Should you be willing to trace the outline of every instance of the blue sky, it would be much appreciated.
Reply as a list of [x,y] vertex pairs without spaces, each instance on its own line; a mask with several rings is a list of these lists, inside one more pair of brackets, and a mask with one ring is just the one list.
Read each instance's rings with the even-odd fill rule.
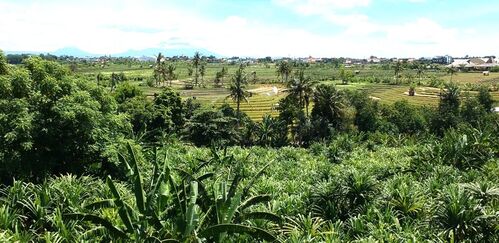
[[119,53],[130,49],[161,48],[202,48],[227,56],[287,56],[292,57],[305,56],[326,57],[331,56],[368,57],[372,55],[388,57],[417,57],[449,54],[454,56],[475,55],[499,55],[499,32],[496,27],[499,23],[499,1],[483,0],[280,0],[197,0],[167,1],[153,0],[147,1],[89,0],[85,1],[57,0],[1,0],[0,5],[0,49],[12,51],[52,51],[66,47],[76,47],[88,52],[104,54]]

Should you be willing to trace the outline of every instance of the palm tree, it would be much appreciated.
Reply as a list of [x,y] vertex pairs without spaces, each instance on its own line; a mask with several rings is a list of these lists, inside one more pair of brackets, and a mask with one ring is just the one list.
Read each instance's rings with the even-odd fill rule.
[[446,73],[449,74],[450,74],[450,82],[452,82],[452,79],[456,72],[457,72],[455,68],[451,67],[447,67],[449,68],[446,68]]
[[166,69],[164,59],[164,57],[161,52],[157,55],[154,71],[154,77],[156,82],[156,86],[158,86],[160,82],[165,82],[166,80],[167,75],[166,74]]
[[247,78],[244,70],[244,66],[241,64],[235,74],[234,74],[230,88],[229,87],[230,94],[227,98],[231,97],[233,101],[236,102],[237,108],[236,108],[238,119],[238,125],[240,121],[240,104],[243,100],[247,102],[248,102],[248,98],[251,97],[251,93],[245,90],[247,82]]
[[403,70],[403,67],[401,62],[397,61],[395,65],[394,64],[394,68],[395,78],[397,82],[398,80],[398,78],[400,74]]
[[422,79],[425,72],[425,65],[423,64],[421,64],[417,66],[417,74],[419,79],[419,83],[420,83]]
[[198,81],[199,73],[199,67],[201,64],[201,56],[199,52],[195,52],[194,56],[193,57],[194,75],[195,81],[195,85],[199,85]]
[[275,142],[276,138],[275,139],[277,132],[276,130],[282,125],[282,121],[279,120],[270,116],[271,115],[265,114],[263,118],[262,122],[257,124],[258,143],[264,146],[270,146]]
[[310,78],[305,76],[302,68],[295,73],[295,77],[288,83],[288,91],[292,96],[296,97],[299,103],[300,107],[306,109],[306,114],[308,117],[309,105],[310,97],[313,92],[313,88],[317,83],[316,81],[312,81]]
[[201,77],[201,84],[204,84],[204,77],[206,73],[206,66],[203,62],[203,64],[201,64],[199,69],[199,73]]
[[277,71],[277,75],[281,77],[281,81],[286,82],[288,81],[288,78],[292,71],[292,68],[290,64],[286,61],[281,61],[281,62],[277,64],[276,69],[277,67],[276,73]]
[[176,79],[177,78],[177,74],[175,73],[176,67],[173,63],[170,63],[167,67],[166,71],[169,83],[169,86],[173,85],[172,84],[172,80]]
[[316,116],[324,118],[336,128],[339,128],[342,124],[342,120],[344,116],[344,112],[345,104],[343,95],[340,91],[336,89],[334,85],[326,85],[322,84],[317,86],[314,92],[313,96],[314,106],[312,110],[312,116]]

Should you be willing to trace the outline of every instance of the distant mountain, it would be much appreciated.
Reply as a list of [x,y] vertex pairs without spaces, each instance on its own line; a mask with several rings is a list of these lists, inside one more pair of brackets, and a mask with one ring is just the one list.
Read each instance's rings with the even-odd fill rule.
[[40,52],[32,51],[9,51],[5,50],[4,53],[5,54],[7,55],[10,54],[16,55],[21,54],[29,54],[36,55],[41,54]]
[[50,54],[58,56],[65,56],[63,55],[70,56],[78,57],[82,58],[83,57],[87,57],[100,56],[100,55],[92,53],[87,52],[75,47],[65,47],[52,52],[49,52]]
[[119,56],[127,57],[125,56],[137,57],[141,57],[145,56],[150,57],[156,56],[160,51],[164,56],[170,57],[177,56],[193,56],[197,50],[199,52],[203,55],[208,56],[212,55],[217,57],[221,56],[217,54],[209,51],[205,49],[187,48],[174,48],[170,49],[154,48],[146,48],[148,49],[138,50],[131,50],[121,53],[110,55],[112,56],[121,57]]
[[[165,56],[169,57],[178,56],[193,56],[196,51],[200,52],[202,55],[207,56],[214,55],[212,56],[220,57],[220,55],[201,48],[200,49],[194,48],[174,48],[170,49],[158,48],[146,48],[148,49],[136,50],[129,50],[125,52],[115,54],[111,54],[111,56],[116,57],[129,57],[146,58],[150,58],[156,56],[160,52]],[[66,47],[50,52],[42,52],[20,51],[6,51],[5,54],[34,54],[49,53],[53,55],[60,56],[71,56],[83,58],[86,57],[97,57],[104,56],[110,54],[99,54],[87,52],[75,47]]]

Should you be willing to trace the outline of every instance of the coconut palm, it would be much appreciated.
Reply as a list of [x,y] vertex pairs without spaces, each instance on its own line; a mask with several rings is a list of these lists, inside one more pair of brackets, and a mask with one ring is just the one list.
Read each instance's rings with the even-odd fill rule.
[[397,82],[398,80],[398,79],[400,75],[400,74],[403,70],[404,69],[401,62],[399,61],[397,61],[393,67],[394,68],[395,78]]
[[310,97],[313,92],[313,88],[317,83],[316,81],[312,81],[310,78],[305,76],[303,69],[301,69],[296,72],[294,77],[288,84],[288,92],[298,100],[300,107],[306,109],[306,115],[308,116],[309,111],[309,107]]
[[336,89],[334,85],[326,85],[322,84],[317,86],[313,94],[314,106],[312,110],[312,116],[315,116],[324,118],[336,128],[340,127],[342,123],[341,120],[343,119],[345,111],[345,101],[344,97],[342,93]]
[[289,62],[285,61],[280,61],[276,66],[277,70],[276,71],[278,76],[280,76],[282,82],[288,82],[288,78],[292,71],[292,68]]
[[171,63],[167,66],[166,70],[167,78],[168,76],[169,86],[173,85],[172,84],[172,80],[176,79],[177,77],[176,70],[176,66],[172,63]]
[[158,86],[161,82],[165,82],[166,78],[166,68],[164,64],[164,57],[161,52],[156,56],[156,60],[153,73],[156,82],[156,86]]
[[450,75],[450,82],[452,82],[453,77],[457,71],[456,69],[452,67],[448,67],[447,69],[446,67],[446,73]]
[[204,64],[201,64],[199,69],[199,73],[201,77],[201,84],[205,85],[204,84],[204,77],[206,73],[206,64],[202,63]]
[[421,65],[418,65],[416,70],[417,74],[418,77],[420,81],[421,81],[424,75],[425,71],[425,65],[423,64],[419,64]]
[[199,52],[195,52],[194,56],[193,57],[193,62],[192,62],[194,69],[194,83],[195,85],[199,85],[199,79],[198,81],[199,75],[199,68],[201,64],[201,56]]
[[236,108],[238,119],[238,124],[240,121],[240,105],[241,101],[245,101],[248,102],[248,98],[251,97],[251,93],[245,90],[246,89],[247,81],[247,77],[244,70],[244,66],[241,64],[234,75],[232,79],[232,82],[230,88],[229,87],[230,94],[227,98],[231,97],[233,101],[236,102],[237,108]]
[[271,115],[265,114],[262,121],[256,125],[258,138],[257,139],[257,143],[258,143],[264,146],[270,146],[275,142],[278,128],[282,125],[282,121],[279,120],[270,116]]

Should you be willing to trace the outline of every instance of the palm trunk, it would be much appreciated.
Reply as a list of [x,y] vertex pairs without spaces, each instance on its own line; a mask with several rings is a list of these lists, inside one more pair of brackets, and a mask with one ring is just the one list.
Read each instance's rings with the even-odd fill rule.
[[238,98],[237,103],[237,110],[236,108],[237,112],[237,126],[239,129],[240,123],[240,101]]

